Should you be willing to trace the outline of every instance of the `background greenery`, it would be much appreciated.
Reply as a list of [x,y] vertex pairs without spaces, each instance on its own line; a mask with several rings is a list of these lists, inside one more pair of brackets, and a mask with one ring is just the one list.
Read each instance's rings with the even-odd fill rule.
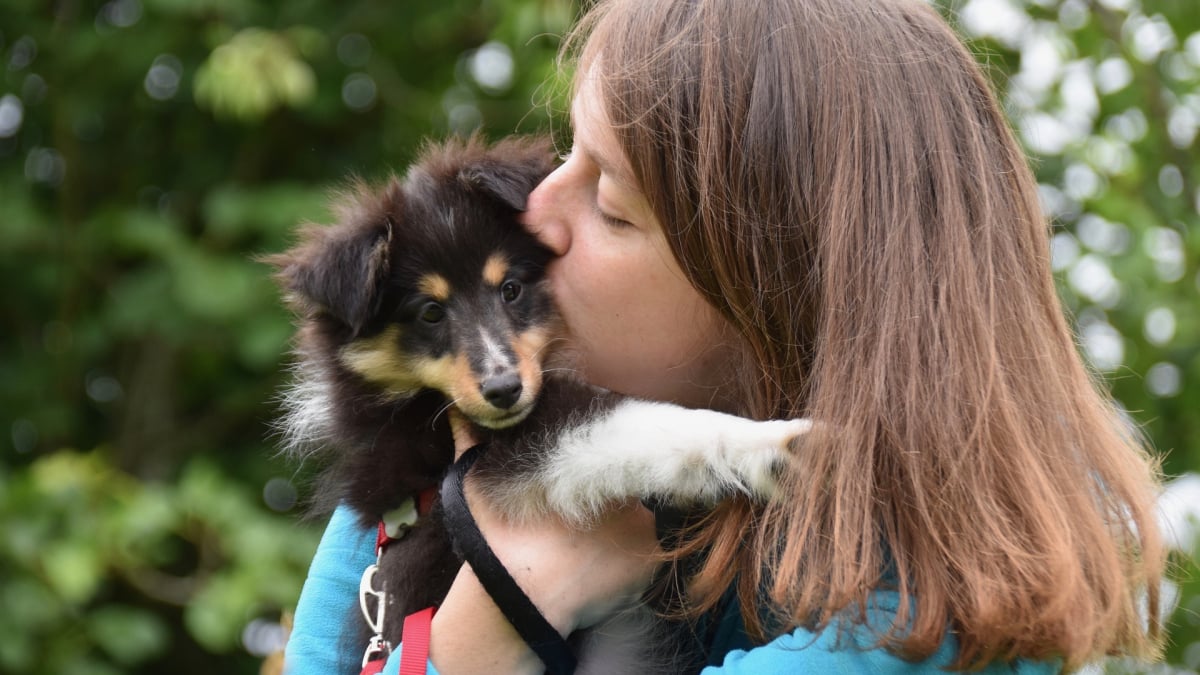
[[[269,425],[284,372],[290,325],[257,254],[281,250],[298,220],[325,218],[324,197],[350,173],[376,178],[408,161],[422,137],[482,128],[491,135],[548,128],[547,93],[554,50],[575,9],[566,0],[299,0],[279,4],[258,0],[0,0],[0,383],[0,673],[253,673],[281,638],[280,617],[295,601],[319,529],[298,521],[296,503],[306,472],[274,456]],[[1195,138],[1200,121],[1200,4],[1193,0],[967,0],[945,4],[990,70],[1032,154],[1055,227],[1054,258],[1064,297],[1078,322],[1082,348],[1160,451],[1170,477],[1200,468],[1199,192]],[[1172,620],[1171,669],[1200,667],[1200,588],[1188,557],[1179,556],[1180,599]],[[1200,504],[1179,482],[1177,512]],[[1194,552],[1195,538],[1181,528],[1180,548]]]

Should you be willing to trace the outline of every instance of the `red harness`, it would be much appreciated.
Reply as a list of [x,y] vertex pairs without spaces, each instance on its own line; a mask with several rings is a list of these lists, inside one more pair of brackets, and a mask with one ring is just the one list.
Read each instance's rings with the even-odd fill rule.
[[[403,538],[409,526],[418,518],[429,514],[437,494],[437,487],[430,487],[419,493],[407,513],[398,508],[401,513],[398,522],[388,522],[390,513],[378,524],[375,550],[377,558],[376,563],[366,569],[361,580],[359,592],[360,607],[368,624],[374,633],[365,651],[360,675],[376,675],[381,672],[393,648],[391,644],[383,638],[383,624],[387,601],[385,589],[374,589],[374,578],[384,551],[390,543]],[[405,618],[403,625],[404,646],[399,671],[400,675],[419,675],[425,673],[429,649],[431,621],[437,608],[430,607],[414,613]],[[376,610],[372,617],[366,601],[369,596],[375,598]]]

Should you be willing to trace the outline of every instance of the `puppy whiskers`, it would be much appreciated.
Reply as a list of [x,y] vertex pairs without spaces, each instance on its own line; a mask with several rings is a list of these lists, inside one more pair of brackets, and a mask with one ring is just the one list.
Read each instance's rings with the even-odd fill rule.
[[555,343],[560,342],[565,342],[567,338],[557,337],[546,341],[539,349],[534,352],[533,356],[538,357],[548,348]]
[[452,407],[454,407],[461,398],[461,397],[449,401],[434,414],[430,420],[430,428],[432,429],[435,425],[437,420]]

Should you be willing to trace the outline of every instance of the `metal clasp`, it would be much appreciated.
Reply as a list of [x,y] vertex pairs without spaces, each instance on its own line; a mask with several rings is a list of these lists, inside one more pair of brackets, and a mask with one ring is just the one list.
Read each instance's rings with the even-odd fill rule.
[[385,659],[391,654],[391,645],[379,635],[375,635],[370,641],[364,654],[361,667],[365,668],[369,662],[381,659]]
[[[376,590],[374,583],[374,578],[379,569],[375,563],[366,568],[360,582],[359,595],[360,609],[372,633],[378,636],[382,635],[387,602],[386,593],[383,589]],[[370,597],[375,600],[375,612],[370,611],[369,602]]]
[[[360,610],[373,635],[369,642],[364,654],[362,665],[365,670],[368,663],[375,660],[387,658],[392,649],[392,645],[382,637],[387,601],[387,596],[385,590],[375,588],[374,580],[378,569],[378,564],[372,564],[366,568],[360,581],[359,596]],[[371,598],[375,603],[375,611],[371,612],[370,603]]]

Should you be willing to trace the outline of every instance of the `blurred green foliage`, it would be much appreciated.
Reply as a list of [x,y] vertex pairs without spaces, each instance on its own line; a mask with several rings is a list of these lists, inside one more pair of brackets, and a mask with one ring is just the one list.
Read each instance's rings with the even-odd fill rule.
[[[6,672],[113,673],[160,658],[178,658],[180,651],[171,634],[182,626],[199,649],[218,655],[238,644],[247,621],[270,611],[275,615],[295,602],[297,575],[314,553],[311,537],[290,535],[288,519],[265,511],[254,489],[233,480],[205,456],[188,460],[173,483],[142,482],[113,467],[104,452],[61,451],[44,455],[4,483],[0,498],[0,570],[6,583],[0,588],[6,610],[0,617],[0,630],[10,637],[0,641],[0,660]],[[160,605],[182,608],[182,612],[163,613]]]
[[[281,250],[298,221],[325,219],[326,195],[353,174],[375,179],[405,164],[424,137],[483,130],[493,136],[550,127],[555,51],[576,9],[566,0],[324,1],[200,0],[0,1],[0,278],[8,289],[0,313],[0,607],[0,672],[145,673],[253,672],[279,635],[275,622],[294,603],[319,530],[296,517],[307,471],[275,456],[268,428],[283,381],[291,326],[257,254]],[[1087,353],[1136,423],[1147,431],[1171,476],[1200,469],[1200,361],[1196,131],[1200,123],[1200,6],[1192,0],[967,0],[944,3],[994,76],[1022,138],[1029,144],[1055,227],[1055,264]],[[1199,591],[1191,562],[1181,557],[1182,598],[1172,622],[1171,663],[1194,669],[1200,664]]]
[[532,104],[550,75],[557,39],[572,17],[571,7],[554,2],[295,2],[135,0],[49,3],[0,2],[0,276],[8,288],[0,314],[0,605],[0,673],[256,672],[281,613],[294,605],[319,531],[299,520],[295,497],[307,473],[276,457],[270,429],[292,327],[258,254],[284,249],[297,222],[324,219],[327,194],[353,174],[376,179],[405,164],[425,136],[469,131],[482,123],[493,135],[546,128],[547,114]]

